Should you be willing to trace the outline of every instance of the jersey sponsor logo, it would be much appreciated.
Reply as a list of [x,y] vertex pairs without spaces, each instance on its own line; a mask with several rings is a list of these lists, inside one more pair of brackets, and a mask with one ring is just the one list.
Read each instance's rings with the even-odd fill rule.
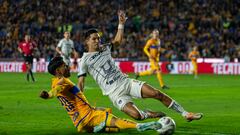
[[99,52],[93,55],[90,59],[90,61],[91,61],[101,54],[102,52],[103,51],[99,51]]
[[104,73],[105,74],[109,75],[115,72],[116,72],[113,68],[113,63],[112,65],[111,60],[106,60],[108,61],[101,66],[100,67]]
[[95,54],[90,58],[90,61],[94,59],[98,56],[102,54],[103,52],[107,51],[107,47],[103,47],[102,50]]
[[70,43],[66,43],[67,46],[71,46],[71,44]]
[[[110,78],[112,76],[114,77],[112,79],[107,81],[106,84],[110,85],[114,83],[114,82],[120,78],[120,75],[116,75],[114,74],[118,71],[115,69],[114,68],[114,64],[110,59],[108,60],[101,66],[100,67],[104,74],[105,74],[105,78]],[[113,76],[114,75],[116,76]]]
[[106,82],[106,84],[112,85],[110,84],[112,84],[117,80],[120,78],[120,74],[119,76],[114,76],[112,80]]

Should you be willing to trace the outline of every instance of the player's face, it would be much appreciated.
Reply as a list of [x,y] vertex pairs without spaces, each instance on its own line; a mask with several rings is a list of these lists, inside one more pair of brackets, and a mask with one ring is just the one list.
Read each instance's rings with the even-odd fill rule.
[[25,40],[26,42],[30,41],[30,36],[28,35],[25,36]]
[[158,30],[154,30],[153,33],[153,38],[158,38],[159,36],[159,31]]
[[68,67],[65,63],[61,65],[57,70],[59,75],[62,75],[67,78],[70,77],[70,70],[69,65]]
[[86,43],[88,47],[88,49],[95,50],[95,51],[99,50],[100,39],[100,35],[97,33],[92,33],[86,41]]
[[64,36],[67,40],[68,39],[70,38],[70,33],[68,32],[64,32]]

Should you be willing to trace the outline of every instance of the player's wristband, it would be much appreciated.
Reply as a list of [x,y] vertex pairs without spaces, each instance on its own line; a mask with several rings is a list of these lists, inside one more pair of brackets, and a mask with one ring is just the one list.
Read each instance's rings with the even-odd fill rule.
[[124,29],[124,25],[123,24],[119,24],[118,27],[118,29]]

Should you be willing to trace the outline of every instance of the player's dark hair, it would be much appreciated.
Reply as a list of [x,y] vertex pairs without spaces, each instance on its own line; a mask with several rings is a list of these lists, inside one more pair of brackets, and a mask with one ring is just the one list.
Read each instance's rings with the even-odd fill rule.
[[64,63],[63,58],[58,56],[59,57],[56,57],[52,58],[48,65],[48,72],[53,75],[54,75],[57,73],[55,72],[58,67],[59,67]]
[[95,33],[98,33],[98,30],[94,28],[90,28],[92,29],[88,29],[84,34],[85,41],[91,34]]

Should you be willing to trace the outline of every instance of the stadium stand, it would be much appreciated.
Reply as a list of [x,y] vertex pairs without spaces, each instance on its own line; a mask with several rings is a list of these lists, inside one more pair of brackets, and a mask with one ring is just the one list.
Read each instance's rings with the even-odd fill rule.
[[0,0],[0,58],[18,59],[20,55],[17,50],[17,45],[23,38],[26,33],[31,34],[38,45],[39,51],[39,57],[49,59],[55,55],[55,47],[58,41],[61,37],[64,30],[69,30],[72,34],[72,39],[74,40],[76,49],[81,55],[83,52],[83,46],[81,33],[85,30],[91,27],[101,28],[103,39],[112,38],[117,26],[116,21],[117,17],[114,9],[125,9],[129,18],[126,24],[124,45],[114,50],[113,55],[119,58],[127,58],[135,60],[146,60],[147,58],[142,50],[149,33],[155,28],[159,28],[163,47],[168,49],[161,56],[161,61],[178,61],[187,60],[188,53],[194,46],[198,46],[201,57],[214,58],[225,58],[231,62],[235,58],[240,59],[240,0],[219,0],[215,1],[201,0],[153,0],[149,1],[143,0],[114,0],[110,1],[102,0],[47,0],[49,1],[33,0],[29,1],[25,0]]

